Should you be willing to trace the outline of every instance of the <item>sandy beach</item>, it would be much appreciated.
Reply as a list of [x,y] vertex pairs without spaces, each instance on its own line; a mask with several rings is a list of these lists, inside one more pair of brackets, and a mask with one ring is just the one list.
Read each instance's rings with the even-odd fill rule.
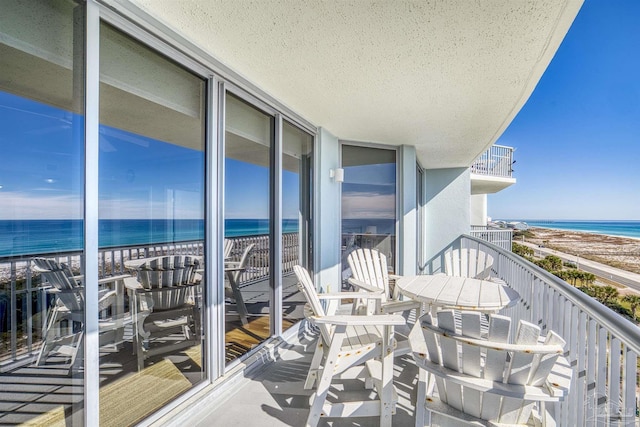
[[[605,235],[582,232],[531,227],[525,239],[529,242],[569,254],[573,254],[614,267],[640,274],[640,239]],[[514,238],[517,243],[521,238]]]

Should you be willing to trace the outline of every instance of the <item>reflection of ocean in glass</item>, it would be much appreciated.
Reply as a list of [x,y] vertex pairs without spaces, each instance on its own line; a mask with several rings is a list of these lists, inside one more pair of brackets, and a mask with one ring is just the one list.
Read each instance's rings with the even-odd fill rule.
[[[0,256],[11,256],[32,254],[55,253],[69,251],[78,251],[82,248],[83,224],[81,220],[0,220]],[[204,221],[195,219],[161,220],[129,219],[125,220],[99,220],[99,244],[100,248],[200,240],[204,240]],[[269,232],[269,220],[260,219],[225,219],[226,237],[231,237],[266,234]],[[298,231],[298,220],[283,220],[283,233],[289,233]]]
[[348,234],[352,233],[359,234],[384,234],[395,235],[395,219],[342,219],[342,234]]

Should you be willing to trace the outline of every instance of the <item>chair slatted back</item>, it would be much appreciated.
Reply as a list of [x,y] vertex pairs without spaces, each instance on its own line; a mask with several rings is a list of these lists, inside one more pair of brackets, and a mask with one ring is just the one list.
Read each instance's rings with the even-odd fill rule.
[[[422,316],[423,332],[429,360],[433,363],[470,376],[505,384],[539,386],[545,382],[559,356],[557,351],[535,351],[547,346],[562,347],[565,343],[563,339],[553,332],[549,332],[544,343],[540,342],[540,327],[520,320],[513,344],[526,346],[519,351],[503,349],[500,344],[508,344],[511,321],[508,317],[497,315],[490,315],[488,333],[483,334],[480,327],[482,314],[478,312],[461,312],[461,322],[456,326],[453,310],[443,310],[437,313],[437,327],[433,326],[431,315]],[[481,419],[507,424],[525,424],[529,418],[535,402],[516,397],[503,396],[464,386],[444,375],[440,376],[436,375],[436,383],[440,399],[449,405],[465,413]]]
[[250,258],[249,257],[251,252],[257,244],[253,243],[246,246],[242,254],[240,259],[237,263],[237,269],[233,273],[235,283],[240,283],[240,278],[246,269]]
[[450,276],[457,277],[465,277],[483,279],[488,279],[491,275],[491,271],[494,261],[493,257],[484,251],[480,251],[474,248],[464,248],[460,249],[452,249],[446,252],[444,256],[445,260],[445,273]]
[[224,260],[226,260],[230,258],[231,257],[234,245],[234,241],[229,239],[224,239],[224,248],[223,252],[224,256]]
[[386,256],[375,249],[364,249],[360,248],[353,251],[348,255],[348,263],[351,269],[353,277],[358,280],[369,284],[385,291],[386,299],[391,298],[387,262]]
[[84,287],[75,278],[69,266],[51,259],[43,258],[33,258],[33,271],[41,274],[46,281],[60,292],[56,294],[59,301],[69,310],[73,312],[82,312],[84,309]]
[[[305,297],[307,301],[309,309],[305,309],[305,317],[309,314],[318,317],[324,317],[326,314],[325,310],[321,303],[320,299],[318,297],[317,290],[307,270],[298,264],[293,267],[299,282],[298,287]],[[326,325],[318,325],[324,342],[329,344],[331,341],[332,330]]]
[[196,270],[199,266],[199,259],[189,256],[178,255],[174,256],[164,256],[147,261],[138,268],[137,275],[138,280],[146,290],[151,290],[158,288],[176,287],[175,292],[161,292],[151,293],[153,300],[153,311],[164,310],[179,307],[186,304],[191,295],[192,291],[191,287],[187,287],[183,285],[193,284]]

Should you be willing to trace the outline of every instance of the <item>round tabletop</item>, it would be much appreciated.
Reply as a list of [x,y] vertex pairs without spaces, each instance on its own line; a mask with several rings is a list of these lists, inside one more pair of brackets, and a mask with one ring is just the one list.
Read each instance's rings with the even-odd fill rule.
[[431,275],[405,276],[395,281],[401,293],[417,301],[437,306],[465,310],[472,310],[488,312],[495,312],[512,305],[519,300],[520,296],[516,291],[501,283],[480,279],[448,276],[443,274]]

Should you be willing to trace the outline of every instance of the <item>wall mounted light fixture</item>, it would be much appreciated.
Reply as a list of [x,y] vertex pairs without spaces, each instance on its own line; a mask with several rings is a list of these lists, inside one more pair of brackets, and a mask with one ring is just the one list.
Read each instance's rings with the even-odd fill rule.
[[330,169],[329,174],[330,178],[332,178],[335,182],[340,183],[344,182],[344,169],[340,168],[335,168],[337,169]]

